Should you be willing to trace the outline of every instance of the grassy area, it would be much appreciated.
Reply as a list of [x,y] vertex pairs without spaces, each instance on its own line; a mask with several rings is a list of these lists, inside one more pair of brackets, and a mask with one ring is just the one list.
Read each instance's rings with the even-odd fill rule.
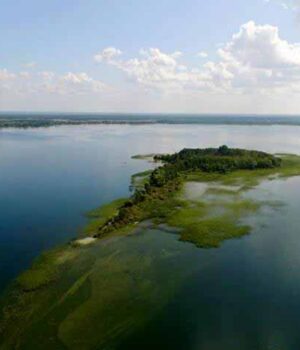
[[120,198],[108,204],[99,207],[86,213],[86,215],[89,219],[89,221],[87,225],[83,228],[83,233],[87,235],[94,235],[98,230],[107,220],[116,215],[117,215],[119,208],[125,203],[127,199],[123,198]]
[[144,188],[145,184],[149,181],[149,178],[152,172],[151,168],[150,170],[148,170],[132,175],[131,180],[131,186],[132,190],[140,189]]

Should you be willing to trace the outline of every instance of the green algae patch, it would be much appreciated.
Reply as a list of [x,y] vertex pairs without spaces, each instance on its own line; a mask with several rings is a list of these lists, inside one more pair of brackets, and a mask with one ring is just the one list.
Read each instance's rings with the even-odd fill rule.
[[252,227],[244,225],[237,225],[235,221],[231,221],[226,217],[215,217],[217,218],[206,219],[202,220],[197,223],[186,225],[180,237],[181,240],[190,242],[201,248],[208,248],[219,247],[222,242],[229,239],[241,237],[250,233]]
[[257,201],[249,199],[242,199],[242,200],[230,202],[226,202],[222,203],[226,209],[227,209],[233,213],[230,215],[240,218],[241,216],[257,212],[261,207],[264,203],[262,202]]
[[185,207],[179,208],[168,217],[167,220],[168,225],[176,227],[185,227],[193,223],[197,224],[202,219],[208,214],[208,208],[207,204],[198,202],[199,203],[194,203],[190,206],[187,201],[184,206]]
[[58,249],[41,254],[39,258],[33,263],[32,267],[23,273],[18,277],[16,281],[20,288],[25,292],[36,290],[41,288],[56,280],[62,266],[68,261],[74,259],[77,253],[76,251],[69,247],[65,247]]
[[237,190],[229,189],[231,188],[217,187],[210,187],[212,188],[208,188],[205,193],[206,195],[221,196],[237,196],[239,191],[239,187]]
[[240,224],[241,219],[258,211],[263,204],[254,200],[246,199],[240,199],[236,201],[214,200],[207,200],[204,195],[201,202],[187,202],[184,208],[178,208],[172,215],[167,218],[168,226],[180,228],[180,240],[190,242],[201,248],[215,248],[220,246],[223,241],[234,238],[238,238],[250,233],[252,227]]

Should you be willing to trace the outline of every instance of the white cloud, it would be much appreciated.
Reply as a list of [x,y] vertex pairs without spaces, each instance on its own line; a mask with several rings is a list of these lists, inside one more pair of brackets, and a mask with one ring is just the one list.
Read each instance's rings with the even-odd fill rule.
[[58,78],[58,81],[56,83],[57,90],[64,93],[70,93],[68,92],[78,93],[101,92],[106,88],[105,84],[99,81],[92,78],[83,72],[77,73],[68,72],[68,73]]
[[208,77],[205,74],[193,69],[189,70],[185,65],[181,64],[178,60],[182,54],[179,50],[169,54],[163,52],[157,48],[151,48],[147,50],[143,49],[139,52],[141,57],[133,58],[128,60],[124,60],[120,57],[114,56],[113,58],[104,54],[108,49],[104,49],[101,53],[97,54],[102,57],[102,61],[119,69],[125,73],[131,81],[135,81],[140,84],[148,88],[151,87],[151,88],[167,90],[177,90],[188,86],[201,88],[206,86]]
[[0,71],[0,91],[3,90],[18,94],[34,94],[47,93],[65,95],[79,95],[103,92],[107,87],[104,83],[88,76],[87,73],[81,72],[77,73],[71,72],[61,75],[48,71],[39,72],[35,74],[31,74],[23,71],[18,73],[10,73],[5,68]]
[[[218,59],[214,61],[205,61],[201,67],[189,67],[180,63],[181,53],[176,52],[171,54],[165,53],[157,48],[144,49],[140,51],[140,57],[125,60],[119,55],[108,55],[112,48],[105,49],[99,54],[101,61],[113,66],[122,71],[132,80],[148,88],[153,88],[169,92],[182,90],[185,94],[189,90],[231,93],[249,93],[249,89],[258,90],[262,93],[281,90],[290,91],[300,90],[300,43],[290,43],[280,38],[278,28],[270,25],[257,25],[253,21],[243,24],[237,33],[217,51]],[[206,53],[200,53],[204,59]],[[114,48],[114,52],[120,51]]]
[[23,101],[22,106],[27,105],[28,101],[37,106],[44,101],[52,108],[60,102],[62,106],[67,100],[71,109],[81,105],[87,109],[97,105],[98,110],[145,111],[228,112],[265,113],[278,112],[300,112],[299,102],[300,82],[300,43],[289,42],[281,38],[278,27],[267,24],[259,25],[250,21],[241,26],[231,38],[216,50],[215,60],[208,59],[205,52],[200,52],[201,59],[194,65],[188,64],[188,60],[180,51],[164,52],[158,48],[141,49],[136,56],[128,58],[117,48],[109,47],[96,54],[93,59],[100,64],[107,64],[121,72],[121,76],[114,76],[115,82],[118,78],[117,89],[112,89],[86,72],[77,72],[71,71],[61,74],[50,71],[27,70],[16,72],[0,69],[0,104],[2,109],[8,109]]
[[206,52],[202,51],[201,51],[196,55],[202,58],[207,58],[208,56],[208,54]]
[[122,55],[122,51],[113,47],[109,47],[107,48],[106,48],[101,52],[95,55],[94,58],[96,62],[100,62],[104,61],[108,62],[111,61],[117,57],[121,55]]
[[234,60],[245,66],[249,66],[255,68],[274,68],[300,66],[300,43],[290,44],[279,37],[279,31],[277,27],[269,25],[257,25],[252,21],[242,25],[239,32],[233,36],[231,41],[227,43],[223,49],[219,49],[219,56],[225,61],[232,61]]
[[6,69],[0,69],[0,81],[6,81],[11,80],[15,78],[15,74],[11,73]]
[[274,91],[283,88],[292,90],[300,84],[300,43],[290,43],[280,38],[278,28],[270,25],[256,25],[252,20],[246,24],[242,25],[239,32],[233,35],[232,39],[223,48],[218,50],[220,61],[216,63],[211,63],[211,69],[218,71],[227,79],[231,76],[231,88],[247,88],[268,90],[273,89]]

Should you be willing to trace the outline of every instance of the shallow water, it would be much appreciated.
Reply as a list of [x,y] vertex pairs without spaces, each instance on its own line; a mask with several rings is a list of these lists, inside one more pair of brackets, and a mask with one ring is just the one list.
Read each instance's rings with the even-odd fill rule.
[[117,237],[98,242],[93,246],[83,249],[64,274],[60,282],[48,288],[47,304],[43,308],[44,316],[34,323],[25,337],[24,349],[62,349],[66,347],[72,349],[150,349],[154,348],[232,350],[263,350],[267,349],[298,350],[300,345],[298,329],[298,320],[300,309],[300,260],[299,256],[300,242],[299,235],[300,219],[298,213],[300,189],[300,178],[265,182],[244,195],[245,197],[283,202],[279,207],[266,207],[259,213],[252,213],[245,221],[253,226],[252,233],[240,239],[227,241],[219,249],[199,249],[192,244],[179,241],[179,234],[143,226],[128,237]]
[[[175,126],[149,125],[145,126],[106,126],[62,127],[34,130],[12,130],[0,131],[0,243],[0,284],[2,288],[18,273],[27,267],[39,252],[64,242],[73,237],[85,221],[82,214],[89,209],[129,193],[130,175],[150,167],[148,162],[129,159],[132,154],[176,151],[184,147],[207,147],[225,144],[274,152],[285,152],[300,153],[299,127],[227,126]],[[179,242],[174,234],[155,232],[144,240],[145,232],[134,241],[135,237],[130,237],[134,249],[139,246],[141,257],[147,251],[151,256],[150,262],[166,247],[177,250],[182,258],[170,260],[155,281],[161,281],[161,288],[168,279],[172,280],[173,271],[184,271],[174,289],[176,293],[165,299],[163,305],[147,322],[145,328],[135,332],[121,345],[121,349],[157,348],[157,344],[168,349],[171,343],[174,349],[208,349],[213,350],[258,349],[299,350],[298,322],[300,309],[300,219],[299,214],[300,178],[292,178],[284,181],[268,181],[249,193],[253,198],[281,201],[286,205],[276,208],[266,208],[261,215],[254,215],[247,219],[254,229],[251,235],[238,240],[226,241],[220,249],[205,250],[196,248],[190,244]],[[155,271],[160,271],[160,258],[155,266]]]
[[300,177],[287,180],[265,182],[245,196],[254,198],[281,201],[286,205],[276,208],[265,208],[262,213],[250,216],[246,221],[254,227],[250,235],[237,240],[226,241],[220,249],[193,251],[184,244],[182,249],[191,259],[186,265],[187,270],[193,270],[192,275],[183,282],[176,295],[170,302],[142,331],[138,332],[122,345],[119,349],[138,349],[141,344],[143,349],[154,349],[159,343],[162,348],[189,349],[235,350],[268,349],[297,350],[300,346],[299,328],[300,300],[300,239],[299,232],[300,222],[299,213]]
[[1,258],[0,271],[0,290],[21,271],[29,266],[33,259],[42,251],[64,242],[75,236],[85,221],[83,214],[93,208],[129,193],[130,176],[134,173],[153,166],[143,161],[130,159],[131,155],[158,152],[174,152],[186,147],[210,147],[225,144],[232,146],[252,148],[273,152],[287,152],[300,153],[299,126],[232,126],[210,125],[153,125],[139,126],[117,125],[100,125],[98,126],[73,126],[23,130],[17,129],[0,130],[0,254]]

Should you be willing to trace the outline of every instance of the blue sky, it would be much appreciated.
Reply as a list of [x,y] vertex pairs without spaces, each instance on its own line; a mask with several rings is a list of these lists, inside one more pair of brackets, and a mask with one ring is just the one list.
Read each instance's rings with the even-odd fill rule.
[[250,0],[212,0],[208,1],[192,0],[179,1],[171,0],[152,1],[138,0],[53,0],[49,1],[25,0],[0,0],[1,9],[0,14],[0,110],[22,110],[147,112],[274,113],[300,113],[300,105],[297,101],[300,88],[300,49],[297,44],[300,40],[300,23],[298,15],[298,0]]

